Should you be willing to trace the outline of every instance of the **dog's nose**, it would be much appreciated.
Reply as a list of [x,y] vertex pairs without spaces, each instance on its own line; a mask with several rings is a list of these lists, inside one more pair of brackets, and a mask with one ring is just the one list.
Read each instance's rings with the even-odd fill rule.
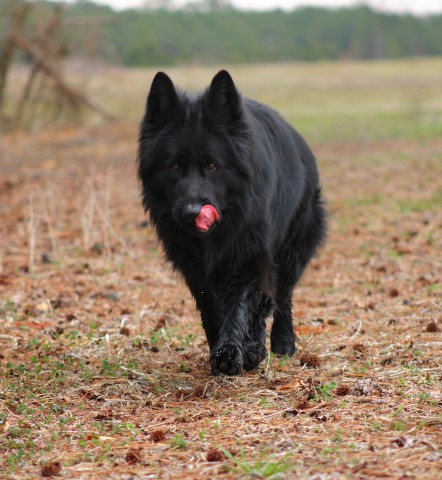
[[193,223],[200,212],[202,207],[201,204],[191,203],[193,204],[188,204],[183,206],[181,214],[183,219],[189,223]]

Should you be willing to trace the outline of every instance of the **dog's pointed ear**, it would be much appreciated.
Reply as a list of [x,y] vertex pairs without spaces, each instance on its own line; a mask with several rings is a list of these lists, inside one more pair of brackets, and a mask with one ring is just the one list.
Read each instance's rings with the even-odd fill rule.
[[173,83],[169,76],[162,72],[158,72],[155,76],[152,83],[150,91],[147,98],[145,121],[150,124],[161,126],[166,124],[173,119],[178,107],[179,102],[177,93]]
[[210,112],[219,123],[227,124],[240,118],[242,112],[241,101],[241,97],[229,73],[225,70],[221,70],[213,78],[208,91],[208,96]]

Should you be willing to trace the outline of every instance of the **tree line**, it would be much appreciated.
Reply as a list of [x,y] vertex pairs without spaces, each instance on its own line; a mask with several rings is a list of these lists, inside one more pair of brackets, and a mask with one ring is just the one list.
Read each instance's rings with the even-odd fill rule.
[[[305,7],[290,11],[277,10],[261,12],[235,10],[224,0],[207,0],[178,9],[160,8],[170,3],[166,0],[157,2],[158,9],[134,9],[119,11],[87,1],[82,0],[66,6],[65,16],[68,20],[85,19],[100,33],[95,53],[102,59],[129,66],[168,65],[183,63],[242,63],[247,62],[308,61],[344,59],[375,59],[420,56],[442,55],[442,14],[424,17],[383,13],[364,6],[335,9]],[[70,45],[75,45],[75,37],[80,34],[73,29],[66,32],[71,38]],[[76,52],[81,51],[81,41]]]

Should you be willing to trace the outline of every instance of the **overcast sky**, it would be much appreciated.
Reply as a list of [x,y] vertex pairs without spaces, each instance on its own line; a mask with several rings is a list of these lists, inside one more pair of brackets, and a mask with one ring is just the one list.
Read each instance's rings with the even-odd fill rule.
[[[333,7],[340,6],[346,6],[364,3],[372,6],[378,9],[397,12],[410,12],[419,14],[432,13],[442,13],[442,0],[367,0],[363,1],[359,0],[232,0],[232,3],[239,8],[250,9],[261,9],[282,8],[291,9],[303,5],[316,5]],[[107,4],[111,5],[115,8],[120,9],[140,6],[147,1],[144,0],[95,0],[96,3]],[[176,4],[185,4],[186,0],[176,0]]]

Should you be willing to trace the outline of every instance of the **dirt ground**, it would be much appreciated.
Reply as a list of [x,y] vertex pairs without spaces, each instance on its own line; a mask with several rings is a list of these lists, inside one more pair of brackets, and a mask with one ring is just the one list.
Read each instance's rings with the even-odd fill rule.
[[8,480],[56,475],[78,479],[178,478],[182,479],[279,478],[331,479],[354,478],[438,479],[442,471],[442,139],[384,138],[369,141],[313,141],[331,214],[328,245],[313,262],[294,294],[294,315],[299,349],[294,359],[270,357],[256,370],[239,377],[210,377],[208,348],[193,301],[182,282],[164,263],[154,235],[141,209],[135,171],[137,126],[135,121],[122,121],[108,125],[2,136],[0,149],[0,477]]

